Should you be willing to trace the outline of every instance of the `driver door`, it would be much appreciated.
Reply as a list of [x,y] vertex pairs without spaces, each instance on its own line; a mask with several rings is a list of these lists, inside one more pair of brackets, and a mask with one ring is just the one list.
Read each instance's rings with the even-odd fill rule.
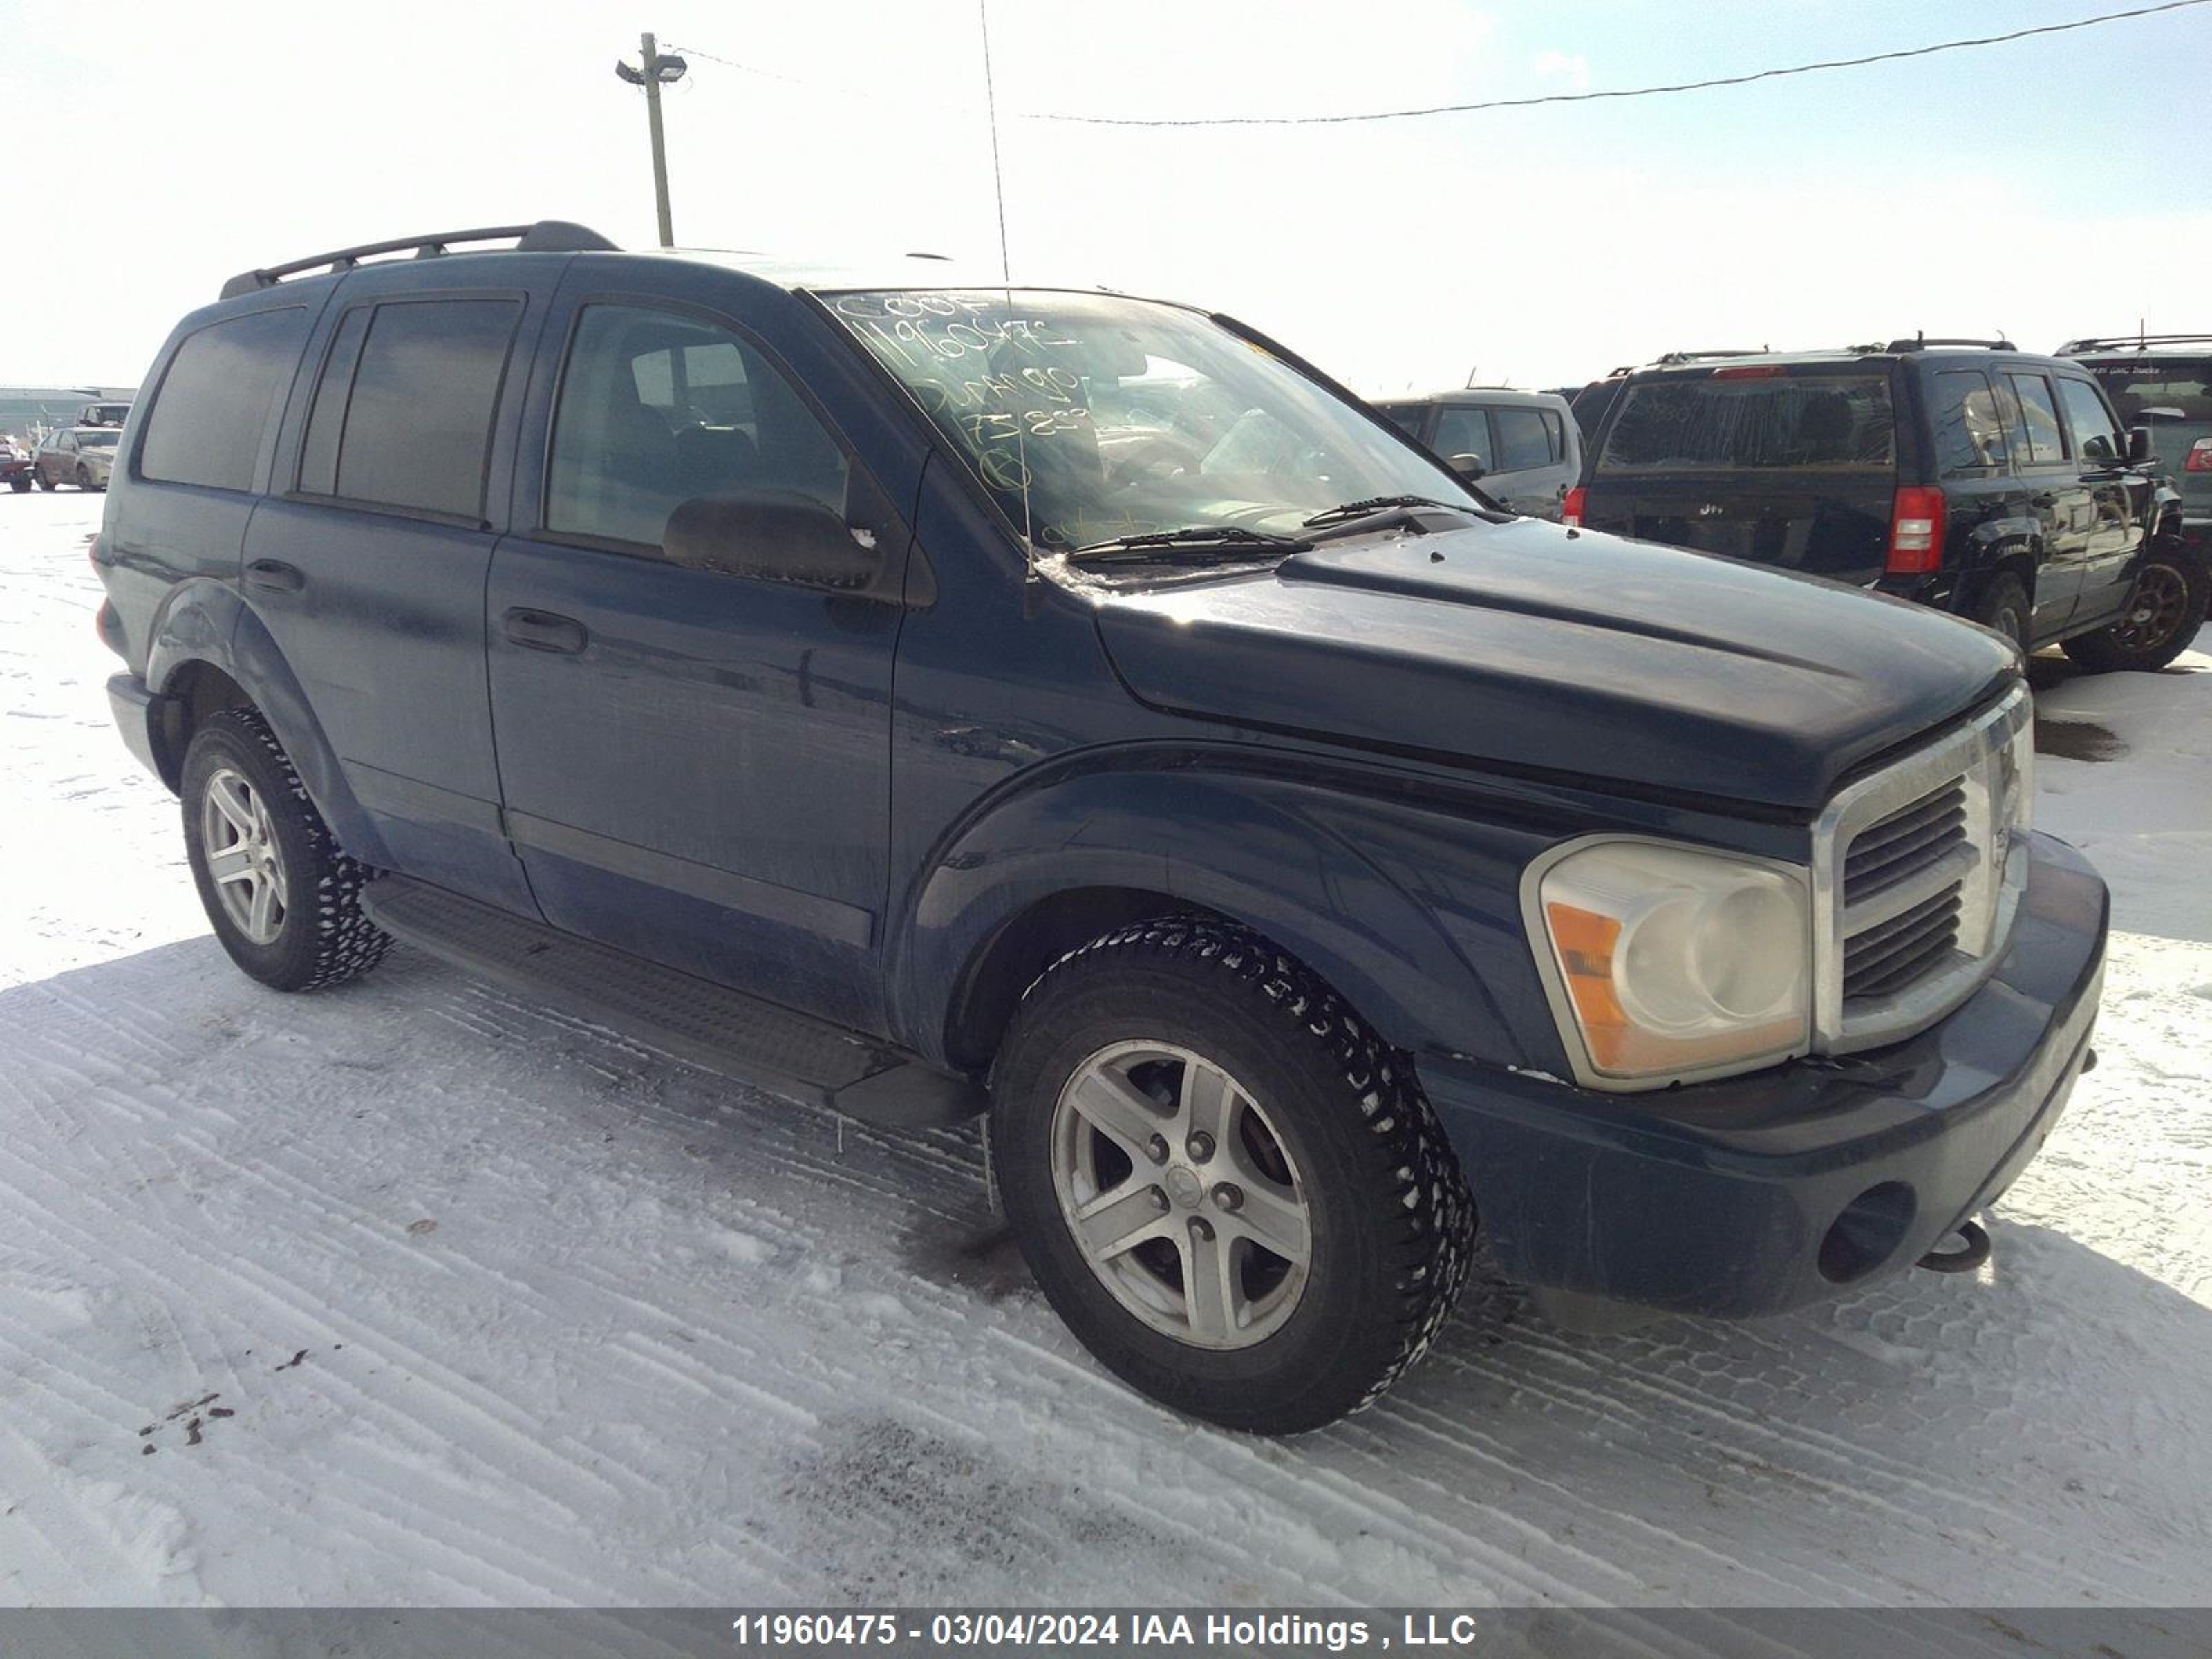
[[552,925],[860,1029],[880,1029],[878,950],[887,883],[891,672],[903,611],[887,602],[671,563],[660,545],[668,514],[682,501],[724,491],[797,491],[830,505],[902,561],[909,539],[864,471],[788,374],[735,322],[649,299],[592,293],[556,308],[547,338],[564,341],[546,434],[524,446],[546,460],[529,501],[518,490],[513,534],[495,550],[487,597],[489,678],[506,822],[544,915]]

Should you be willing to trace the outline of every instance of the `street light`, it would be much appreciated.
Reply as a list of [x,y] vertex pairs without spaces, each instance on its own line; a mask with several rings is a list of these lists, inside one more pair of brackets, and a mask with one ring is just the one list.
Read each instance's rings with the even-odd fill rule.
[[688,62],[680,56],[659,54],[653,33],[641,34],[641,67],[635,67],[619,59],[615,68],[618,78],[628,84],[643,87],[647,99],[659,243],[664,248],[674,246],[660,104],[660,88],[680,80],[688,70]]

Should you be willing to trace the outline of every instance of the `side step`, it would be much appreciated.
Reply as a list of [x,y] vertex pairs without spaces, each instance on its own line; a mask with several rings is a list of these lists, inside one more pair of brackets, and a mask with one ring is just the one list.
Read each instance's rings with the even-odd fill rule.
[[777,1095],[884,1127],[921,1127],[960,1121],[983,1111],[987,1098],[979,1085],[933,1068],[906,1051],[804,1014],[406,878],[386,875],[364,887],[360,903],[374,922],[402,941],[525,996],[538,998],[688,1062]]

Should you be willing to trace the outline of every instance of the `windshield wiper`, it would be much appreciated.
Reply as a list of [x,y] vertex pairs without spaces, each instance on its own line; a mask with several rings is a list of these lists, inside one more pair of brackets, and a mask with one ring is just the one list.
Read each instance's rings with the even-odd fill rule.
[[1206,560],[1212,556],[1247,558],[1262,551],[1287,553],[1307,550],[1312,544],[1301,538],[1254,531],[1242,526],[1218,526],[1134,534],[1087,544],[1072,550],[1066,556],[1071,562],[1176,562]]
[[1303,520],[1304,527],[1312,528],[1392,508],[1431,507],[1475,515],[1480,512],[1473,502],[1454,503],[1413,495],[1392,495],[1366,498],[1334,506]]

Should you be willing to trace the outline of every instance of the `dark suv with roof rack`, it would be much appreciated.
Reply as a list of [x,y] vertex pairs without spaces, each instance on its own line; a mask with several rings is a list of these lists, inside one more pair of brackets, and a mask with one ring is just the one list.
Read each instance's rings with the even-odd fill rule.
[[1992,627],[2029,651],[2056,643],[2091,668],[2159,668],[2183,651],[2205,617],[2206,588],[2181,542],[2181,497],[2149,465],[2149,434],[2124,429],[2096,380],[2081,363],[2021,352],[2008,342],[1914,339],[1840,350],[1745,355],[1658,362],[1625,377],[1595,435],[1567,517],[1583,526],[1817,575],[1933,606]]
[[[95,553],[123,737],[182,799],[186,858],[219,943],[243,971],[276,990],[314,990],[370,969],[397,939],[773,1091],[886,1126],[943,1125],[988,1110],[989,1170],[1015,1237],[1050,1302],[1106,1366],[1176,1407],[1249,1430],[1303,1429],[1374,1400],[1430,1342],[1468,1274],[1478,1213],[1495,1263],[1559,1317],[1779,1312],[1923,1262],[1973,1266],[1990,1248],[1973,1218],[2036,1152],[2088,1059],[2106,939],[2106,890],[2077,853],[2030,829],[2032,742],[2015,652],[1932,614],[1762,570],[1510,516],[1296,353],[1228,316],[1087,289],[1012,288],[925,261],[834,274],[706,254],[626,254],[580,227],[549,224],[374,245],[244,274],[176,328],[129,417]],[[904,1228],[878,1194],[855,1194],[888,1233]]]

